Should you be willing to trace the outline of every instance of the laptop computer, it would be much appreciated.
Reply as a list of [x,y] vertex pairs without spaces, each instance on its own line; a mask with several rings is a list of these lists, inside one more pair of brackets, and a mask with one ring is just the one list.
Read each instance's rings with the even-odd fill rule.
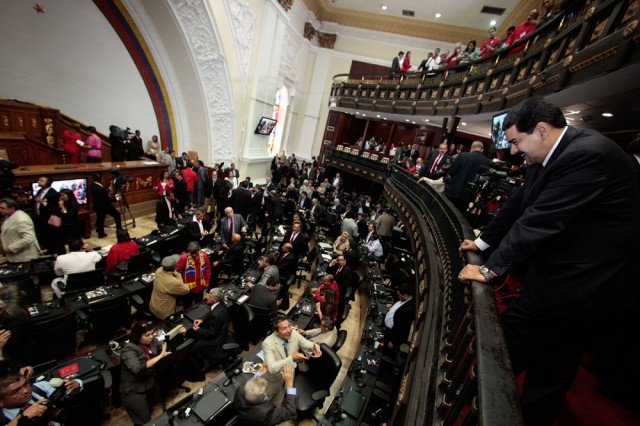
[[204,394],[192,410],[200,420],[206,424],[210,420],[218,413],[228,406],[231,402],[228,397],[218,390],[214,390]]

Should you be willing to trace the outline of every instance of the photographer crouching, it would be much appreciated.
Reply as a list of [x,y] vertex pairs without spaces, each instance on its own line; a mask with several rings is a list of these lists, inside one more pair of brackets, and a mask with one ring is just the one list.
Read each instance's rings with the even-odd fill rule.
[[75,379],[53,379],[49,382],[41,381],[31,385],[29,378],[19,373],[12,372],[0,376],[0,425],[20,426],[33,425],[59,425],[64,424],[65,410],[57,407],[57,403],[82,390],[82,381]]

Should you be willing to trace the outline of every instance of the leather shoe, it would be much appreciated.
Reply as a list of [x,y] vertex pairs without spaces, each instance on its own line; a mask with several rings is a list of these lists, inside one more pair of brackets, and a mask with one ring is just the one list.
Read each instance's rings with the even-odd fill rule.
[[107,237],[107,234],[105,233],[101,233],[103,234],[98,234],[98,237],[101,238]]

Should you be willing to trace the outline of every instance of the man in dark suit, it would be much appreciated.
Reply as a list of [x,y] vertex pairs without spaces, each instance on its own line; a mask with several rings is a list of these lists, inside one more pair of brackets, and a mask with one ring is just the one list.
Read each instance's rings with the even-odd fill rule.
[[282,199],[275,190],[270,191],[268,199],[266,200],[268,204],[268,211],[271,218],[271,222],[275,224],[279,224],[281,222],[284,212]]
[[234,272],[238,272],[242,271],[244,251],[244,244],[242,240],[242,236],[235,232],[232,236],[230,248],[225,252],[222,250],[218,252],[218,256],[223,255],[222,259],[212,262],[212,272],[209,284],[210,288],[216,287],[217,283],[217,278],[220,271]]
[[115,201],[110,196],[108,191],[103,185],[101,181],[101,175],[96,172],[93,176],[93,182],[91,183],[90,190],[93,203],[93,208],[96,213],[96,229],[99,238],[103,238],[108,235],[104,232],[104,222],[107,215],[110,215],[114,221],[117,229],[122,229],[121,220],[121,215],[113,205],[111,201]]
[[210,242],[212,235],[208,234],[212,226],[211,222],[209,221],[204,208],[200,207],[196,209],[196,211],[191,220],[187,226],[187,234],[189,237],[190,241],[198,241],[201,246],[205,246]]
[[402,67],[401,66],[401,62],[404,58],[404,52],[400,51],[397,56],[393,58],[392,62],[391,71],[390,77],[392,78],[396,75],[400,74],[401,72]]
[[308,193],[306,191],[302,191],[299,198],[297,202],[297,208],[306,210],[311,208],[312,207],[311,203],[311,199],[308,197]]
[[326,212],[325,207],[320,204],[318,198],[313,198],[311,202],[311,208],[309,212],[309,219],[313,219],[316,222],[321,222],[324,217]]
[[392,305],[387,306],[388,311],[385,316],[384,322],[386,327],[385,339],[387,348],[396,356],[397,365],[401,365],[398,359],[400,345],[407,342],[412,323],[414,321],[416,305],[412,295],[412,289],[410,285],[400,286],[396,292],[398,301]]
[[[520,103],[509,112],[503,124],[513,155],[522,154],[528,165],[524,186],[515,192],[476,241],[464,240],[460,251],[494,250],[483,266],[467,265],[460,273],[459,280],[489,282],[518,267],[526,266],[521,294],[508,307],[501,317],[515,375],[527,370],[522,395],[525,424],[552,424],[565,395],[575,376],[584,350],[596,340],[626,328],[637,313],[640,288],[637,283],[640,254],[640,228],[639,224],[640,194],[632,166],[623,151],[613,142],[595,131],[568,127],[561,109],[539,98],[531,98]],[[638,344],[629,330],[625,338],[615,343]]]
[[296,271],[297,265],[297,258],[293,252],[292,254],[293,247],[291,243],[287,242],[282,245],[279,256],[276,259],[276,265],[279,271],[279,277],[285,280]]
[[238,214],[235,214],[233,208],[228,207],[224,209],[225,215],[221,220],[220,234],[222,238],[223,246],[224,248],[228,248],[228,244],[231,242],[231,238],[234,233],[238,233],[239,234],[247,232],[247,224],[242,216]]
[[179,214],[175,199],[174,194],[171,190],[167,190],[165,196],[161,197],[156,204],[156,215],[155,220],[159,228],[162,228],[166,226],[175,225],[177,219],[181,219],[181,215]]
[[41,176],[38,180],[39,189],[34,198],[35,223],[38,236],[41,238],[42,245],[47,248],[50,254],[65,254],[64,242],[64,238],[61,227],[49,224],[49,220],[58,210],[59,194],[52,186],[53,178]]
[[269,309],[272,314],[275,314],[282,301],[278,301],[278,297],[280,290],[280,283],[278,277],[272,275],[267,281],[265,285],[252,285],[249,283],[251,290],[250,296],[247,302],[252,307],[257,307],[267,309]]
[[223,299],[224,294],[222,289],[218,288],[214,288],[207,292],[205,300],[206,304],[210,306],[210,310],[203,319],[195,319],[192,329],[198,338],[189,356],[194,372],[194,377],[190,377],[191,381],[204,381],[204,369],[207,363],[210,365],[214,364],[226,355],[222,347],[227,337],[227,331],[229,315]]
[[426,164],[421,168],[420,177],[426,177],[432,179],[437,179],[443,176],[447,165],[448,165],[452,162],[452,158],[447,152],[448,147],[446,143],[441,143],[438,147],[438,151],[432,151],[427,158]]
[[466,188],[467,182],[473,181],[481,166],[489,167],[491,164],[491,160],[482,154],[483,148],[483,143],[475,140],[471,145],[471,152],[464,152],[459,154],[448,171],[445,180],[446,185],[445,190],[445,194],[453,204],[457,207],[460,212],[465,213],[472,199],[474,194]]
[[251,194],[248,189],[247,182],[242,181],[238,188],[232,189],[231,194],[230,202],[229,206],[232,208],[235,213],[239,214],[246,219],[248,215],[249,211],[249,206],[251,199]]
[[[273,426],[295,418],[297,413],[296,407],[297,401],[296,390],[293,386],[294,374],[293,368],[289,365],[284,365],[282,373],[286,394],[284,401],[281,405],[277,406],[266,398],[267,388],[268,382],[259,375],[250,379],[243,385],[239,386],[234,397],[234,409],[238,416],[238,426]],[[266,367],[263,367],[262,374],[268,373]]]
[[346,264],[346,260],[344,255],[339,255],[337,258],[332,260],[326,272],[334,276],[334,278],[338,284],[340,292],[339,291],[340,295],[344,295],[347,289],[351,285],[352,272],[351,268]]
[[300,259],[307,255],[308,249],[308,237],[302,230],[302,223],[298,221],[294,221],[292,225],[292,229],[287,232],[284,237],[281,247],[286,243],[290,243],[293,247],[292,252],[298,259]]

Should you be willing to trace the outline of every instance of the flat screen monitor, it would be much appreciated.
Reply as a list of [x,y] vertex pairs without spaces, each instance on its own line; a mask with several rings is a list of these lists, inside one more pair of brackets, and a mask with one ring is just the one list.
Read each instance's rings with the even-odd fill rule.
[[496,150],[505,149],[510,149],[510,144],[507,139],[505,132],[503,129],[503,122],[506,117],[507,112],[493,116],[492,121],[491,136],[492,144]]
[[255,130],[256,135],[257,134],[266,135],[270,135],[274,128],[275,128],[277,121],[271,118],[266,117],[262,117],[259,122]]
[[[87,178],[77,178],[75,179],[59,180],[53,181],[52,186],[56,191],[60,192],[61,189],[69,189],[73,191],[79,205],[87,205]],[[36,195],[40,188],[37,183],[32,183],[32,191],[34,196]]]

